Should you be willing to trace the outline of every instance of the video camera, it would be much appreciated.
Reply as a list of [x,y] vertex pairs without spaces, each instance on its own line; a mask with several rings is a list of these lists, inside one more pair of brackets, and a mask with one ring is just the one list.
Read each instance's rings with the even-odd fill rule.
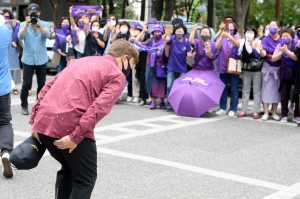
[[31,22],[30,20],[31,24],[35,25],[36,23],[37,25],[38,19],[38,15],[34,12],[30,14],[30,16]]

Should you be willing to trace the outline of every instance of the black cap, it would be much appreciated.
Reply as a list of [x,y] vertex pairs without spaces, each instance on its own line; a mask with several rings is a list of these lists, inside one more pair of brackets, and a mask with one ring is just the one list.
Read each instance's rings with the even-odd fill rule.
[[19,145],[13,149],[11,153],[10,154],[10,161],[17,169],[22,170],[28,170],[33,168],[37,166],[44,153],[46,149],[46,147],[45,146],[40,144],[35,138],[31,137],[29,137]]
[[40,8],[38,4],[33,3],[29,5],[28,8],[28,12],[31,13],[36,13],[40,11]]
[[180,18],[173,18],[172,22],[171,20],[172,25],[179,24],[183,24],[183,20]]

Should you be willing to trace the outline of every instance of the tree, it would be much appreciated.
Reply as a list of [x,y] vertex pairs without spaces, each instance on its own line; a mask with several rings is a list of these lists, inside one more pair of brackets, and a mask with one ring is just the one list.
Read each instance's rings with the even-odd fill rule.
[[171,21],[171,20],[173,16],[175,5],[175,0],[166,0],[165,3],[165,12],[164,19],[162,20],[167,21]]
[[236,21],[238,28],[238,32],[241,34],[239,35],[243,35],[245,23],[245,20],[248,9],[250,5],[251,0],[234,0],[234,13]]
[[114,4],[113,0],[109,0],[109,14],[114,14],[115,10],[114,12]]
[[153,0],[152,9],[153,7],[151,15],[152,18],[156,18],[159,22],[161,20],[163,11],[164,1],[165,0],[155,0],[154,2]]
[[55,26],[58,27],[62,16],[61,17],[62,5],[63,1],[59,0],[49,0],[50,5],[53,12],[53,21]]
[[141,3],[141,7],[140,20],[143,21],[145,20],[145,12],[146,0],[142,0]]

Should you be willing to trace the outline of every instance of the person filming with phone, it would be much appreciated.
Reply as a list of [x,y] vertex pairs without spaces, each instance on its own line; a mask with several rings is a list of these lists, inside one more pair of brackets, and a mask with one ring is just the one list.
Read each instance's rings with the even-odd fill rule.
[[29,115],[28,108],[28,90],[30,90],[32,85],[32,78],[35,71],[37,78],[38,89],[37,87],[37,95],[42,88],[45,84],[46,78],[46,65],[48,61],[47,51],[46,44],[46,40],[50,35],[50,26],[47,22],[40,20],[41,11],[39,5],[33,3],[28,6],[28,12],[25,21],[20,24],[20,29],[18,34],[18,38],[24,41],[24,45],[23,54],[21,59],[24,64],[23,69],[23,81],[20,98],[21,98],[22,114],[25,115]]

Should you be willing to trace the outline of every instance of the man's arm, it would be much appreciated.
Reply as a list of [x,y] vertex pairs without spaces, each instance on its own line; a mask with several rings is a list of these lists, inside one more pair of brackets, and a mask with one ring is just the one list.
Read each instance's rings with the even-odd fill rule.
[[100,94],[84,113],[79,121],[79,123],[75,129],[69,136],[73,143],[79,144],[85,137],[84,135],[92,133],[94,128],[97,123],[109,113],[121,94],[125,86],[125,82],[126,80],[125,76],[121,75],[114,77],[102,88],[102,92]]
[[53,79],[46,84],[44,86],[41,90],[38,95],[38,98],[32,108],[32,111],[31,116],[29,122],[31,124],[35,123],[34,122],[34,119],[37,111],[38,111],[40,104],[40,103],[43,99],[44,97],[51,88],[54,83],[57,79],[59,75],[60,74],[57,74],[54,79]]
[[39,30],[42,35],[42,37],[49,38],[50,36],[50,25],[46,22],[41,24],[39,23],[38,22],[37,26]]

